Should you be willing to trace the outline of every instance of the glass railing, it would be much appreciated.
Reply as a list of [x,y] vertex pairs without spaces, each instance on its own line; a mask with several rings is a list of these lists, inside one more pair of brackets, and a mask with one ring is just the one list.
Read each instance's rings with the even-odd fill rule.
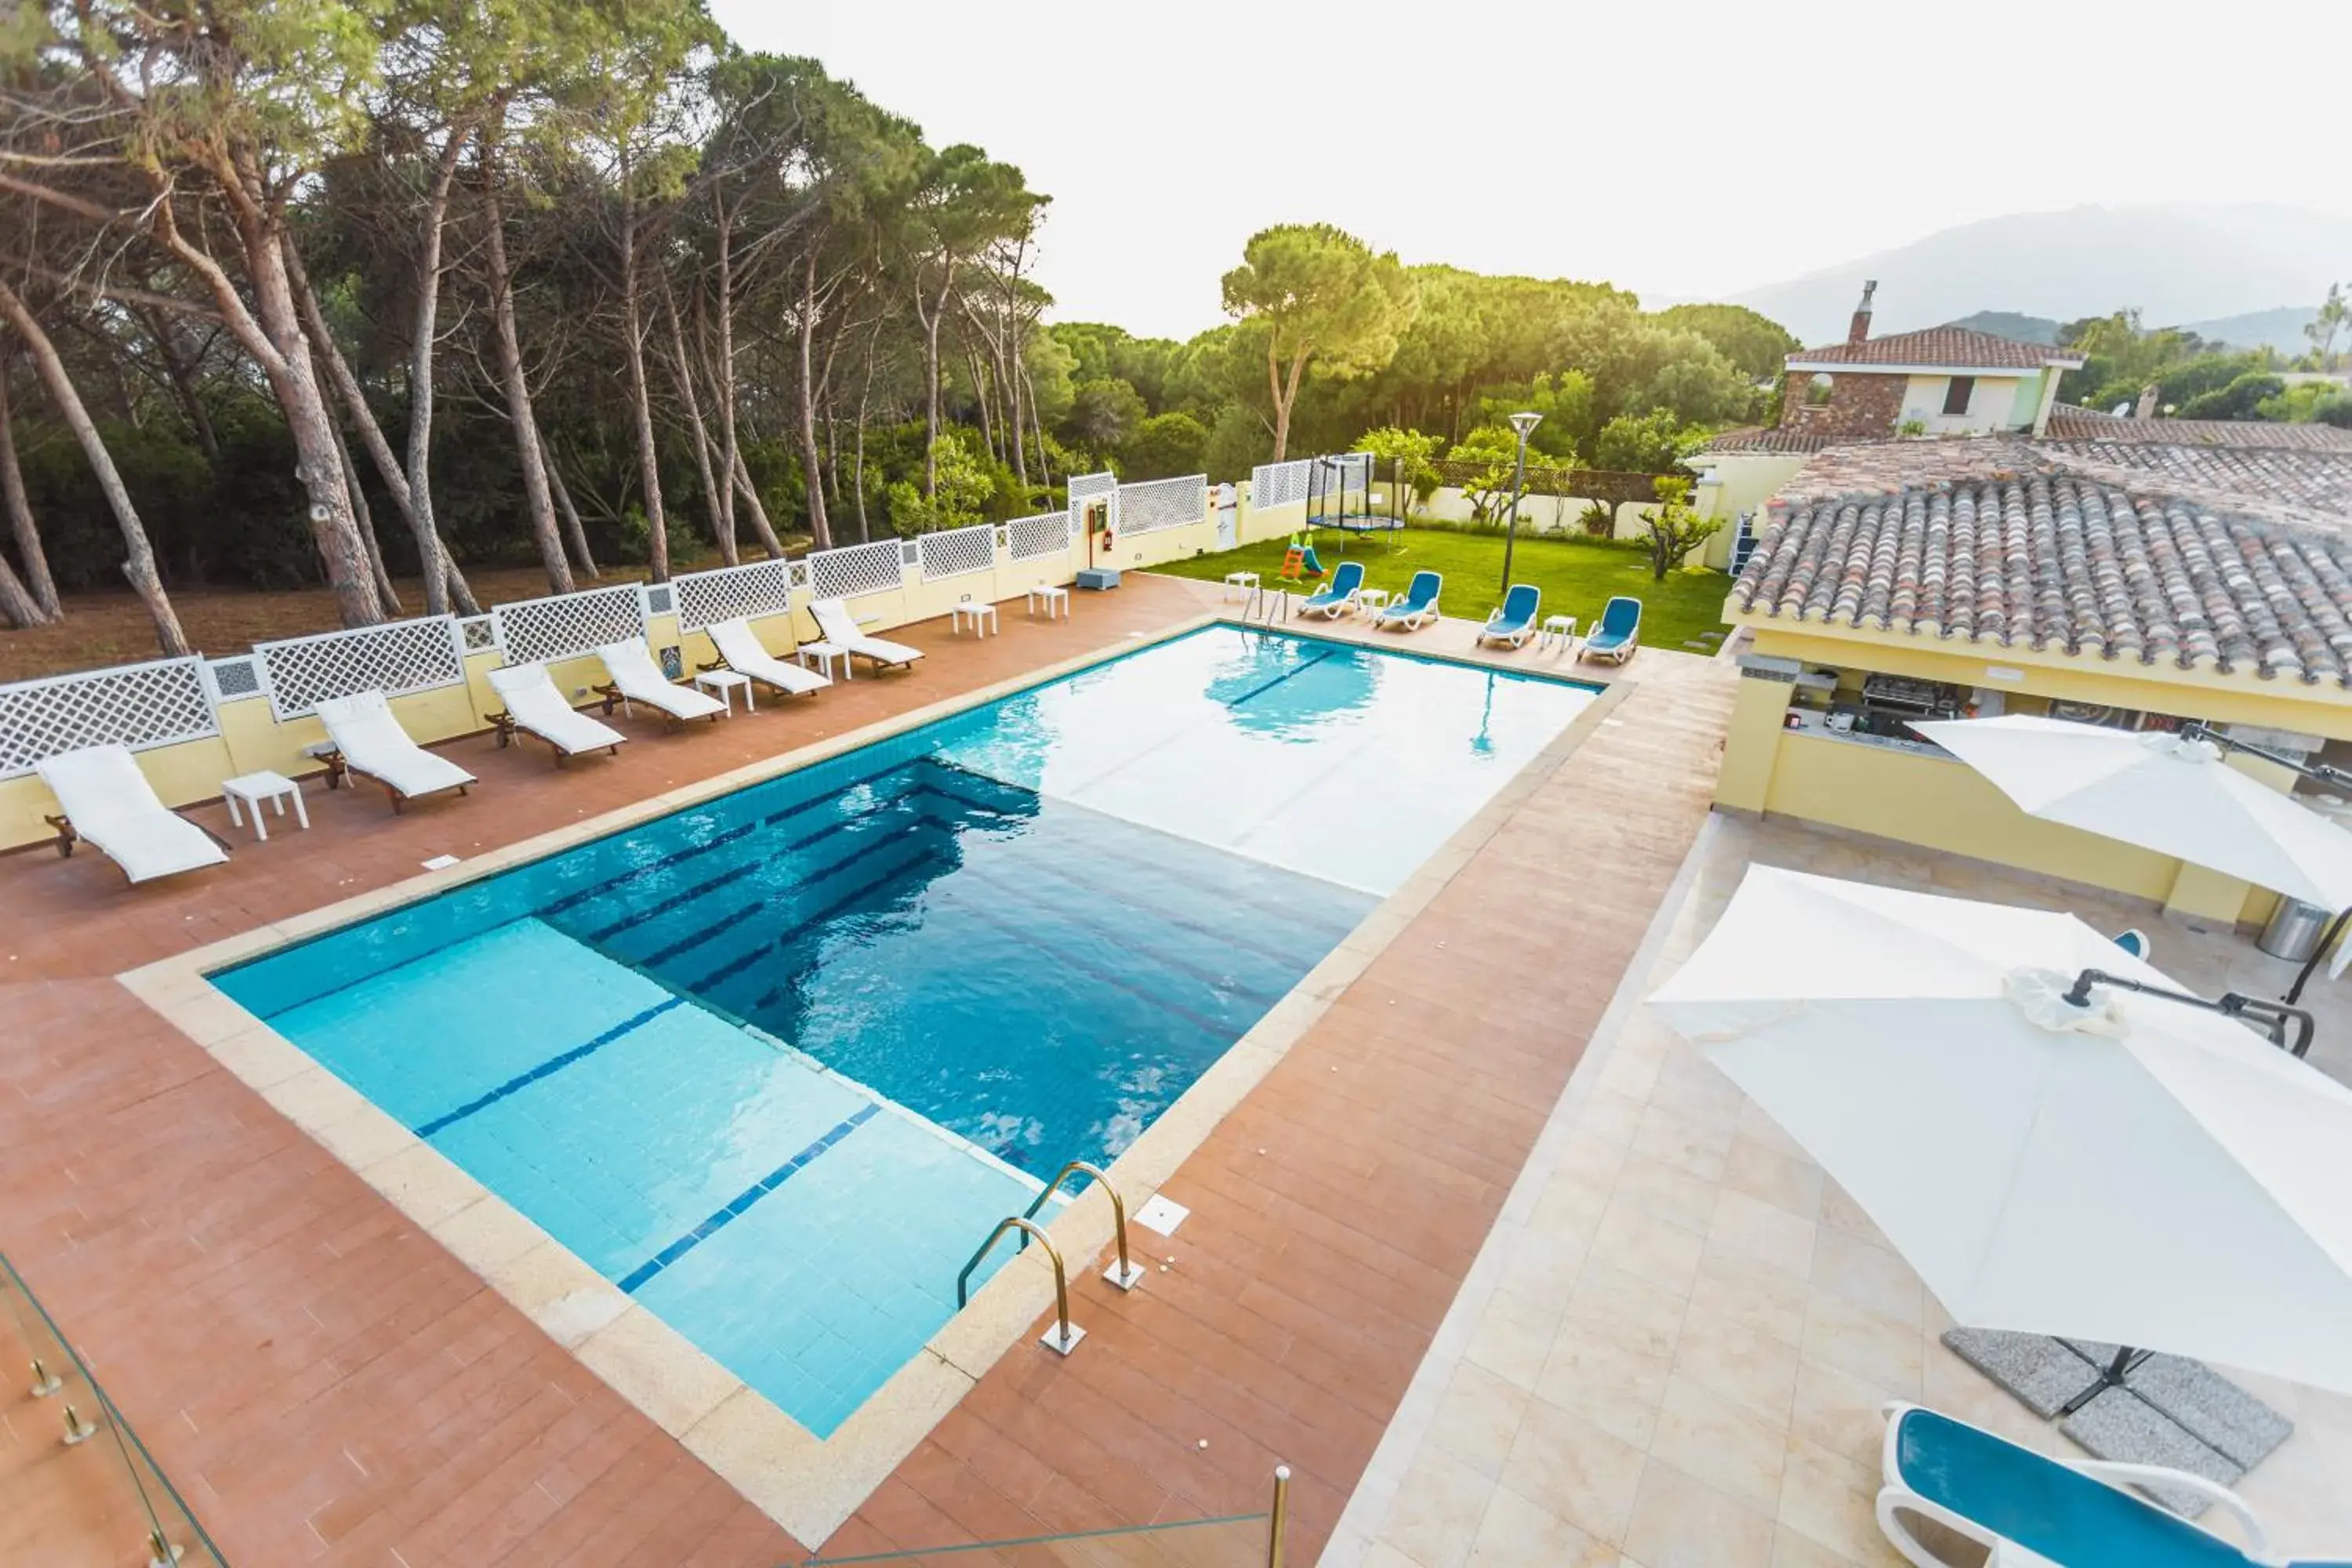
[[226,1568],[226,1561],[123,1416],[5,1255],[0,1255],[0,1354],[6,1367],[0,1400],[0,1499],[5,1499],[8,1563],[148,1563],[151,1568]]
[[802,1560],[799,1568],[1283,1568],[1289,1475],[1286,1466],[1274,1473],[1270,1511],[1101,1530],[856,1555],[821,1555]]

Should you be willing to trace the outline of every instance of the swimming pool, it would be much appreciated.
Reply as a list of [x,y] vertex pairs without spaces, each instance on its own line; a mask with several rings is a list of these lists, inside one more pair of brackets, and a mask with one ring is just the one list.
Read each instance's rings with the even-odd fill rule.
[[1213,626],[446,892],[213,975],[213,982],[820,1437],[828,1435],[952,1315],[957,1271],[997,1219],[1023,1210],[1066,1160],[1113,1160],[1592,698],[1586,688],[1232,626]]

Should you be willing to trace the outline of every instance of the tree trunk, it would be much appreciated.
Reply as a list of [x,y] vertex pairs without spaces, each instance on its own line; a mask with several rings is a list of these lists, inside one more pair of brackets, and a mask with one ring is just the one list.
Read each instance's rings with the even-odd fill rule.
[[804,259],[797,362],[797,425],[813,547],[818,551],[833,548],[829,522],[826,513],[815,435],[813,344],[816,328],[817,304],[817,256],[813,248]]
[[977,353],[968,349],[966,353],[968,373],[972,378],[975,402],[986,447],[992,459],[1001,461],[1002,456],[995,435],[998,422],[993,416],[990,381],[984,377]]
[[383,619],[342,479],[334,428],[314,371],[286,259],[291,242],[274,216],[247,201],[239,201],[235,192],[230,201],[245,256],[253,309],[248,312],[234,284],[222,273],[212,289],[224,319],[260,364],[287,418],[298,458],[297,477],[308,497],[307,521],[342,623],[347,626],[374,626]]
[[408,373],[411,405],[404,468],[413,521],[419,540],[432,539],[435,554],[423,563],[427,615],[447,614],[450,604],[446,571],[436,570],[440,547],[433,505],[429,468],[435,391],[438,301],[441,281],[443,245],[449,198],[462,149],[470,137],[470,128],[461,123],[452,128],[438,160],[418,219],[420,247],[415,274]]
[[1274,447],[1271,460],[1277,464],[1285,461],[1289,426],[1299,377],[1307,354],[1303,347],[1293,358],[1286,389],[1274,338],[1269,337],[1267,361],[1270,390],[1275,407]]
[[718,220],[716,238],[717,300],[719,346],[718,418],[720,428],[719,472],[727,477],[716,502],[721,515],[720,527],[730,546],[738,535],[733,478],[740,461],[737,408],[736,365],[732,323],[732,212],[724,205],[724,184],[713,183],[713,204]]
[[582,521],[563,484],[559,468],[542,432],[538,431],[534,417],[533,433],[547,483],[563,521],[565,533],[580,574],[593,582],[601,580],[601,574],[593,561]]
[[171,338],[169,329],[158,311],[148,310],[137,313],[155,343],[174,396],[208,462],[217,467],[222,458],[215,429],[185,367],[181,361]]
[[[421,574],[429,584],[435,574],[433,563],[439,561],[447,587],[446,601],[464,615],[480,614],[480,607],[457,566],[429,527],[420,531],[404,468],[393,452],[356,377],[325,322],[321,309],[297,252],[287,247],[288,268],[304,324],[351,421],[418,550]],[[428,608],[436,600],[428,586]]]
[[869,542],[870,536],[864,477],[865,443],[870,395],[875,371],[875,355],[879,334],[877,328],[868,335],[866,374],[861,389],[855,438],[856,451],[852,490],[856,509],[860,542]]
[[923,310],[923,300],[918,289],[917,305],[925,332],[926,362],[926,439],[924,494],[927,500],[936,497],[937,471],[936,446],[940,431],[940,380],[939,337],[952,279],[952,265],[947,268],[938,302],[927,314]]
[[731,486],[722,486],[712,462],[713,443],[701,413],[699,398],[694,385],[694,376],[673,295],[665,280],[663,290],[665,313],[669,329],[671,355],[675,375],[688,418],[690,437],[713,538],[724,565],[740,564],[738,548],[731,531],[731,507],[728,503]]
[[152,617],[162,651],[168,656],[184,656],[192,651],[162,584],[151,542],[100,436],[76,391],[50,339],[5,279],[0,279],[0,312],[26,347],[51,401],[83,449],[123,533],[126,550],[123,572]]
[[[1028,480],[1024,419],[1024,375],[1015,374],[1000,354],[999,377],[1005,386],[1008,402],[1012,449],[1016,479],[1022,489],[1024,509],[1029,502]],[[1015,349],[1013,362],[1017,364],[1019,355]]]
[[340,424],[336,429],[337,455],[357,526],[366,551],[381,605],[387,616],[397,617],[404,611],[383,560],[380,542],[375,534],[372,514]]
[[25,629],[51,623],[54,618],[43,613],[5,555],[0,555],[0,618],[12,629]]
[[5,501],[12,533],[24,571],[24,583],[40,622],[61,619],[62,609],[22,477],[14,439],[10,379],[13,370],[13,351],[0,347],[0,501]]
[[[499,374],[522,476],[527,516],[552,595],[570,594],[575,586],[559,531],[548,476],[550,466],[543,452],[520,350],[510,269],[504,239],[503,216],[496,187],[499,176],[495,150],[486,142],[483,162],[484,239],[493,306],[494,333]],[[580,555],[587,558],[583,540]]]
[[[648,528],[648,566],[652,581],[667,582],[670,575],[669,552],[645,358],[636,233],[636,207],[632,195],[624,199],[620,234],[623,302],[625,314],[625,355],[633,409],[633,428]],[[625,186],[632,174],[625,163],[621,174]]]
[[785,550],[774,529],[739,449],[735,456],[732,472],[735,489],[744,502],[754,531],[771,558],[781,559],[785,556]]
[[1034,388],[1024,363],[1022,372],[1024,382],[1028,384],[1028,402],[1034,431],[1036,439],[1041,484],[1050,490],[1053,484],[1049,455]]

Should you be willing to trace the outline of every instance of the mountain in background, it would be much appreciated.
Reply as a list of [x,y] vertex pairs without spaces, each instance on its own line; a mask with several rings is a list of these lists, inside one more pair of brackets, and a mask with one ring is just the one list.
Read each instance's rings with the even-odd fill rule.
[[2207,332],[2229,321],[2279,311],[2281,301],[2321,300],[2330,280],[2352,278],[2352,217],[2279,205],[2179,205],[2137,207],[2081,206],[2063,211],[2011,215],[1948,228],[1899,247],[1734,296],[1731,300],[1779,321],[1809,345],[1841,342],[1864,279],[1878,279],[1874,328],[1879,333],[1924,328],[1958,320],[1997,299],[2016,314],[2063,321],[2137,306],[2148,325],[2207,323],[2195,330],[2240,342],[2229,332]]
[[2183,323],[2186,329],[2204,338],[2246,348],[2271,347],[2294,355],[2308,352],[2312,345],[2304,330],[2317,313],[2312,306],[2288,306],[2221,318]]
[[[2176,325],[2208,341],[2241,349],[2269,347],[2289,354],[2300,354],[2311,347],[2304,330],[2316,313],[2313,307],[2284,307],[2221,318],[2181,323],[2147,321],[2149,328]],[[1979,331],[2021,342],[2056,344],[2064,323],[2053,319],[2005,310],[1979,310],[1945,324]]]
[[2004,310],[1980,310],[1945,324],[1979,331],[2014,341],[2054,345],[2058,342],[2063,323],[2055,320]]

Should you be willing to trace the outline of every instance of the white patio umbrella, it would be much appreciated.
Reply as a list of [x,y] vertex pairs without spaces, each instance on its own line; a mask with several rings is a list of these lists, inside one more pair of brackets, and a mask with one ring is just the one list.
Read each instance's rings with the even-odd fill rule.
[[2352,1392],[2352,1092],[2232,1021],[2185,1004],[2101,986],[2087,1009],[2067,1006],[2062,993],[2087,967],[2163,986],[2167,978],[2070,916],[1879,888],[1759,867],[1752,868],[1711,934],[1649,1003],[1758,1101],[1852,1194],[1962,1324],[2148,1347]]
[[1917,722],[1911,728],[1980,773],[2030,815],[2120,840],[2224,873],[2333,911],[2352,908],[2352,834],[2228,764],[2213,743],[2156,731],[2134,732],[2034,716],[2010,715],[1986,719]]

